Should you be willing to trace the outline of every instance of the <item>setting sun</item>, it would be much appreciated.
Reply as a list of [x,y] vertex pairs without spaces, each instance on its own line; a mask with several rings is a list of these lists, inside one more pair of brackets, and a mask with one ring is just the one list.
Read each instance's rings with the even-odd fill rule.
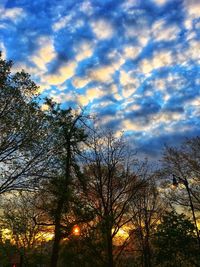
[[72,230],[73,235],[78,236],[80,235],[80,227],[77,225],[75,225]]

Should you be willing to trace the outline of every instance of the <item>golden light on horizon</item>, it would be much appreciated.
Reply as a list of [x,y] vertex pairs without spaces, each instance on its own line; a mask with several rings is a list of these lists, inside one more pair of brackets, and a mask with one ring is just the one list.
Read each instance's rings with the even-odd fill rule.
[[122,245],[129,236],[129,234],[130,228],[127,226],[123,226],[125,227],[120,228],[118,232],[114,238],[114,244],[119,246]]

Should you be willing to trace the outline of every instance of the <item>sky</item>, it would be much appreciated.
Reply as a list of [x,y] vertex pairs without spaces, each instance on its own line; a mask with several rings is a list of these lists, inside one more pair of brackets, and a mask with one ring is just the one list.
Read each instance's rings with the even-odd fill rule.
[[65,106],[73,106],[78,105],[87,109],[88,113],[98,115],[100,127],[107,127],[118,133],[123,130],[140,153],[149,156],[157,157],[164,144],[175,145],[180,143],[184,137],[192,137],[200,134],[200,0],[31,0],[0,0],[0,49],[6,59],[11,59],[15,62],[14,71],[23,69],[30,73],[33,80],[39,85],[42,96],[49,97]]

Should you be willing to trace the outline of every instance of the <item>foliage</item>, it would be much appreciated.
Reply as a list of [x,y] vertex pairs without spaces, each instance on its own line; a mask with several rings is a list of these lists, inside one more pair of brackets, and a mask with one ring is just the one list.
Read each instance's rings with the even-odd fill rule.
[[42,184],[39,197],[41,203],[40,208],[46,215],[47,220],[44,224],[54,226],[54,237],[51,264],[52,267],[56,267],[57,265],[59,250],[59,244],[64,237],[69,234],[73,226],[85,219],[80,216],[85,209],[81,210],[81,206],[75,195],[76,186],[76,182],[78,179],[83,177],[78,163],[78,158],[81,153],[80,146],[84,143],[87,136],[84,131],[85,125],[85,119],[82,113],[76,112],[69,108],[65,110],[61,109],[59,105],[46,98],[46,104],[49,108],[45,113],[51,125],[51,131],[52,139],[50,144],[51,148],[50,159],[48,167],[46,171],[48,173],[49,179]]
[[16,189],[20,189],[30,187],[34,187],[37,183],[39,178],[44,174],[45,170],[44,158],[46,154],[44,152],[47,145],[47,126],[44,122],[45,118],[38,105],[38,99],[36,94],[38,88],[34,82],[30,79],[30,75],[24,72],[24,71],[13,74],[11,73],[12,67],[12,62],[3,60],[0,54],[0,134],[0,194]]
[[[163,154],[163,159],[162,159],[164,174],[170,178],[173,173],[176,177],[180,177],[184,180],[189,184],[193,204],[196,211],[200,211],[200,152],[200,137],[197,137],[185,140],[180,147],[166,147]],[[171,191],[170,200],[175,203],[184,207],[190,206],[185,186],[181,190]]]
[[[149,171],[146,163],[140,165],[122,135],[118,139],[112,131],[99,131],[88,127],[88,117],[80,110],[64,109],[58,104],[49,99],[42,99],[37,94],[38,87],[24,71],[12,74],[12,62],[4,60],[0,57],[0,194],[6,193],[2,202],[3,214],[1,218],[1,226],[10,230],[12,234],[11,241],[1,240],[0,247],[1,265],[9,266],[9,256],[16,252],[23,256],[23,265],[33,267],[43,264],[53,267],[62,267],[67,265],[72,267],[79,266],[87,267],[142,266],[198,266],[199,254],[193,225],[183,214],[179,215],[174,212],[163,213],[168,208],[166,199],[161,198],[157,173]],[[185,140],[182,146],[178,148],[168,147],[164,150],[162,176],[165,178],[172,174],[183,178],[189,187],[196,212],[200,210],[199,188],[200,170],[200,137]],[[169,202],[189,208],[187,192],[183,186],[178,190],[174,191],[162,188],[170,193]],[[120,230],[126,226],[129,228],[128,238],[123,240],[121,247],[114,243],[115,238]],[[53,233],[53,239],[50,243],[42,239],[44,229],[51,229]],[[74,237],[72,233],[74,225],[78,225],[81,229],[80,235]],[[44,103],[47,108],[44,112],[41,108],[40,103]]]
[[156,260],[157,266],[198,266],[199,253],[195,235],[194,232],[195,228],[192,222],[183,214],[178,214],[173,211],[172,212],[168,212],[163,216],[161,224],[158,225],[154,243],[156,248]]

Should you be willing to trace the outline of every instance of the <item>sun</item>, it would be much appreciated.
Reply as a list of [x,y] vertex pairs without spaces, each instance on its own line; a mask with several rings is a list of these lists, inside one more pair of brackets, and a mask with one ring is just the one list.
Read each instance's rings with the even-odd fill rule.
[[72,230],[72,234],[76,236],[79,236],[80,234],[80,227],[77,225],[75,225]]

